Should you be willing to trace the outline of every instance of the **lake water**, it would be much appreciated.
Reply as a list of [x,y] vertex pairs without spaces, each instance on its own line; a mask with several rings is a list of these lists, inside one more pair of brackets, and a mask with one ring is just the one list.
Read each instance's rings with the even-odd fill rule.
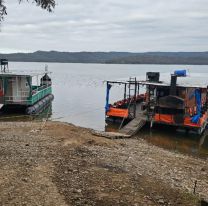
[[[190,77],[188,78],[180,78],[179,81],[197,84],[208,84],[208,66],[200,66],[162,65],[132,65],[88,64],[49,63],[34,63],[10,62],[9,65],[10,70],[44,70],[46,64],[48,65],[48,69],[52,72],[53,92],[55,98],[52,105],[52,114],[51,119],[54,120],[72,123],[79,126],[101,130],[105,130],[105,116],[104,111],[106,87],[105,80],[126,80],[130,77],[137,77],[137,79],[145,79],[146,72],[151,71],[160,71],[161,80],[168,80],[169,82],[171,72],[177,69],[187,69]],[[111,90],[111,102],[112,102],[123,97],[123,88],[115,87]],[[165,132],[160,135],[163,140],[165,136],[170,136]],[[158,136],[157,131],[154,136]],[[180,136],[175,135],[180,139]],[[195,140],[194,145],[197,144]]]

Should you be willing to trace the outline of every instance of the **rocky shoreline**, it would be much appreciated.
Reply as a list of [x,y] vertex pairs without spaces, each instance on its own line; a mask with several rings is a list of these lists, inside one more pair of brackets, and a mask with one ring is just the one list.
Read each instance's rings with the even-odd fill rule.
[[0,122],[0,205],[75,205],[104,205],[135,205],[199,205],[200,198],[208,199],[208,159],[201,159],[169,151],[152,145],[141,139],[136,138],[111,140],[100,137],[94,136],[89,129],[74,126],[70,124],[57,122],[48,122],[44,124],[40,122]]

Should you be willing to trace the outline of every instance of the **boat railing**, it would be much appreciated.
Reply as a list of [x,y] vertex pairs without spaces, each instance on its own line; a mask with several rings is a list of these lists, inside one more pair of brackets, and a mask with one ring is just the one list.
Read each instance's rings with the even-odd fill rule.
[[33,95],[28,99],[28,104],[31,105],[35,103],[39,100],[41,99],[52,92],[52,88],[51,86],[45,87],[43,87],[43,86],[39,88],[38,91],[36,90],[31,91],[34,92],[34,91],[36,92],[31,94]]
[[36,86],[33,85],[32,88],[32,92],[35,92],[40,91],[49,87],[51,87],[51,85],[48,85]]

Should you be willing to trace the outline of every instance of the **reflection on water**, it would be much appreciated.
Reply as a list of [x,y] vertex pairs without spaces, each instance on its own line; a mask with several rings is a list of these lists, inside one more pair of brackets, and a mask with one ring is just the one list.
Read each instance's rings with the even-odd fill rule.
[[[170,126],[158,125],[154,125],[154,126],[150,131],[149,125],[146,125],[141,131],[140,130],[136,136],[136,137],[145,139],[148,142],[152,144],[172,151],[177,152],[188,154],[199,157],[206,158],[208,157],[208,131],[207,131],[201,136],[198,135],[194,133],[187,133],[183,130],[176,130],[176,128]],[[120,125],[116,124],[108,123],[106,126],[106,131],[110,131],[114,132],[118,131],[118,129]]]
[[15,111],[4,113],[6,112],[2,113],[1,113],[0,117],[0,121],[6,121],[4,122],[15,121],[42,121],[44,119],[49,119],[52,115],[52,103],[50,104],[40,113],[36,115],[26,115],[20,110],[13,112]]
[[174,127],[161,126],[157,125],[159,126],[154,126],[152,130],[150,131],[147,127],[143,129],[139,135],[140,135],[144,138],[149,142],[155,145],[163,147],[163,148],[171,150],[176,152],[180,152],[188,154],[195,155],[193,156],[207,157],[208,153],[208,137],[206,133],[202,136],[192,133],[186,133],[185,131],[181,130],[175,130]]

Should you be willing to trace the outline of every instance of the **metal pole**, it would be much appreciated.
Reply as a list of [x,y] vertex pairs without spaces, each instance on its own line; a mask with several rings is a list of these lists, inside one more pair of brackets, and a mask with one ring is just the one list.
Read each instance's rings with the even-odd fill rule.
[[38,93],[38,74],[36,77],[37,83],[36,93],[37,91]]
[[206,104],[205,102],[206,112],[208,109],[208,87],[207,85],[206,92]]
[[17,91],[16,95],[18,98],[18,77],[16,75],[16,93]]
[[124,99],[126,99],[126,86],[127,86],[125,82],[124,91]]
[[148,117],[149,119],[150,109],[150,84],[148,87]]
[[138,82],[137,86],[138,88],[137,87],[137,92],[138,96],[140,91],[139,90],[139,86],[140,86]]
[[135,85],[134,98],[134,119],[136,116],[136,101],[137,93],[137,89],[136,78],[135,76],[135,80],[134,87]]
[[106,120],[108,106],[109,104],[109,100],[108,91],[108,87],[109,83],[107,80],[106,89],[106,98],[105,111],[105,118]]
[[129,97],[131,98],[130,94],[131,95],[130,89],[131,91],[131,82],[129,82]]

